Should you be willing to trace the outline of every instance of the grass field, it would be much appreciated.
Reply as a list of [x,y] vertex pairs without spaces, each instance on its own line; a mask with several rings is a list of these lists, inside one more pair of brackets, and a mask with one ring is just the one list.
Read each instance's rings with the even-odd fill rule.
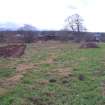
[[20,58],[5,58],[7,59],[0,58],[0,105],[105,105],[105,44],[99,44],[100,48],[92,49],[81,49],[79,48],[80,44],[75,44],[68,42],[69,43],[61,42],[44,42],[42,43],[28,44],[24,55]]

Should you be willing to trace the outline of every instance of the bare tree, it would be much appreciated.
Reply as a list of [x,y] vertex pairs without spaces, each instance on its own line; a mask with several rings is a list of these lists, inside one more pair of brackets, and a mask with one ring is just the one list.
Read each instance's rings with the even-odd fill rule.
[[68,16],[66,20],[64,21],[67,23],[65,27],[65,29],[67,29],[75,32],[79,32],[86,31],[86,29],[83,25],[83,21],[82,17],[78,14],[73,14],[75,15]]

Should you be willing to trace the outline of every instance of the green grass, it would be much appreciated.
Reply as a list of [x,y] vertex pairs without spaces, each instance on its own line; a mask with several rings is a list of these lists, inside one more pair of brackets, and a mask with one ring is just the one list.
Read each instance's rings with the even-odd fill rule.
[[14,74],[15,72],[15,70],[11,68],[0,68],[0,78],[8,77]]
[[[40,44],[29,44],[26,50],[25,54],[22,58],[8,59],[1,59],[0,62],[1,64],[10,65],[9,67],[0,68],[0,79],[2,80],[3,77],[7,78],[15,74],[16,67],[18,64],[25,63],[32,63],[34,64],[39,63],[38,67],[31,70],[27,72],[18,84],[13,87],[9,86],[4,88],[6,88],[9,92],[7,94],[0,96],[0,105],[105,105],[105,97],[102,93],[105,91],[105,87],[101,85],[105,83],[105,44],[100,44],[100,48],[92,49],[79,49],[79,45],[71,43],[66,43],[52,44],[48,43]],[[53,70],[61,69],[63,68],[64,69],[68,68],[72,71],[72,75],[68,77],[62,77],[53,74]],[[53,58],[54,62],[52,63],[47,63],[46,60],[50,58],[52,53],[55,57]],[[45,84],[39,82],[42,81],[49,81],[50,79],[54,79],[57,81],[51,83],[49,82]],[[83,80],[79,80],[79,78],[80,74],[81,75],[85,76]],[[63,81],[68,81],[64,84]],[[45,63],[41,62],[45,61]]]

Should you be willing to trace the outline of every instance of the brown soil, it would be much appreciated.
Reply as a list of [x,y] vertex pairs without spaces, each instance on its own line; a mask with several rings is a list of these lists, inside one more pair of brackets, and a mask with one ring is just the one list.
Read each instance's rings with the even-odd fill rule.
[[94,42],[86,42],[82,44],[81,44],[80,48],[99,48],[98,44]]
[[3,58],[10,57],[14,57],[12,58],[17,57],[21,57],[24,53],[24,51],[26,47],[26,45],[22,44],[21,45],[17,44],[18,45],[9,45],[1,47],[0,48],[0,57],[5,57]]

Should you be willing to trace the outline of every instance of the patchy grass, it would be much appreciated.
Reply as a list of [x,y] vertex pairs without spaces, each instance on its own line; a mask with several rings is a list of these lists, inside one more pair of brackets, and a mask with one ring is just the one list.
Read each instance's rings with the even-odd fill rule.
[[20,58],[8,59],[0,59],[0,83],[2,84],[2,82],[9,79],[11,83],[11,78],[15,77],[17,75],[21,75],[21,77],[14,86],[11,85],[0,85],[0,105],[105,105],[105,44],[100,44],[100,48],[92,49],[79,49],[79,45],[72,43],[45,42],[41,43],[30,44],[26,45],[28,46],[26,50],[25,55]]
[[3,67],[5,68],[1,67],[0,70],[0,78],[8,77],[14,74],[15,72],[15,70],[11,68]]

